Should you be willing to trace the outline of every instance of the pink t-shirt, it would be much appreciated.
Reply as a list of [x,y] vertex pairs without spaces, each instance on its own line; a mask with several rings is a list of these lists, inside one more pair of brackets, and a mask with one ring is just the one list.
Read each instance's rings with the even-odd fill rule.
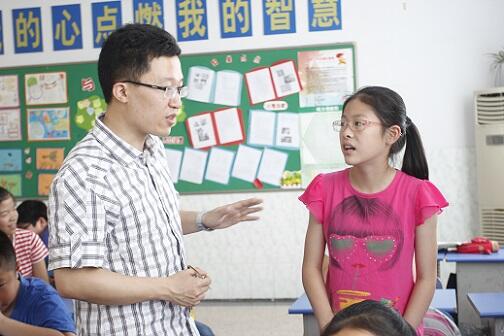
[[422,224],[433,215],[439,213],[448,203],[438,189],[427,180],[421,180],[398,171],[389,186],[381,192],[370,194],[361,193],[352,187],[349,180],[349,169],[338,172],[318,175],[299,198],[307,207],[312,215],[322,224],[330,258],[326,287],[333,310],[338,311],[354,303],[369,299],[385,302],[403,314],[407,305],[414,284],[413,273],[413,262],[416,225]]

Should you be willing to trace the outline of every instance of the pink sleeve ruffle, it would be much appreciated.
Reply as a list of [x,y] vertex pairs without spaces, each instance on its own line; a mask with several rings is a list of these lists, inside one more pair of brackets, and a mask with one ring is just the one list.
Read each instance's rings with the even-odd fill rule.
[[449,203],[447,201],[438,189],[431,182],[424,180],[421,184],[418,189],[416,197],[416,225],[420,225],[435,214],[441,213],[443,208],[447,207]]
[[323,174],[318,174],[312,181],[308,186],[304,192],[299,198],[300,201],[304,203],[310,212],[315,218],[319,223],[323,224],[323,213],[324,209],[323,202],[323,185],[322,187]]

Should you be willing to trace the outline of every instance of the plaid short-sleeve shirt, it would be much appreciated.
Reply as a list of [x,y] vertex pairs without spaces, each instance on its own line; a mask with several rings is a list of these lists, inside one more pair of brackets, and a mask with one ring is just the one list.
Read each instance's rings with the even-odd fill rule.
[[[147,136],[143,152],[138,150],[123,141],[104,125],[99,118],[91,132],[71,150],[54,180],[49,197],[49,269],[66,268],[98,267],[128,276],[147,277],[167,277],[185,268],[185,255],[179,211],[178,195],[169,175],[164,147],[157,137]],[[187,309],[167,301],[150,301],[127,305],[102,305],[76,300],[77,334],[85,335],[199,335]]]

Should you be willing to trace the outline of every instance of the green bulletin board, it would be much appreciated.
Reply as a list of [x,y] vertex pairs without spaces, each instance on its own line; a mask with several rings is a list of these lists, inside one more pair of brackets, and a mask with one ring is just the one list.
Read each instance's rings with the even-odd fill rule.
[[[287,148],[276,143],[265,145],[249,144],[251,113],[267,112],[271,115],[290,113],[290,116],[302,113],[327,111],[341,108],[342,95],[355,91],[355,55],[353,43],[310,47],[187,55],[181,57],[184,76],[187,85],[191,87],[200,78],[190,70],[203,68],[214,75],[210,98],[196,100],[190,96],[183,100],[183,106],[169,137],[163,139],[168,150],[180,152],[180,163],[176,166],[181,170],[176,187],[180,193],[203,193],[241,191],[275,190],[300,187],[300,156],[299,147]],[[106,108],[98,81],[96,62],[86,63],[0,69],[0,134],[3,138],[0,142],[0,185],[12,190],[19,197],[46,197],[51,176],[56,173],[62,159],[92,126],[94,118]],[[266,149],[287,157],[284,170],[292,173],[282,173],[283,178],[277,183],[267,183],[257,179],[245,180],[229,175],[229,180],[216,182],[203,176],[201,183],[188,182],[182,178],[183,161],[187,151],[207,153],[204,170],[207,171],[212,148],[221,149],[233,154],[233,166],[236,159],[239,146],[255,149],[263,153]],[[188,136],[193,117],[201,115],[212,115],[211,120],[215,121],[216,112],[235,108],[241,124],[243,138],[240,142],[220,143],[210,147],[194,148],[196,138]],[[245,74],[257,69],[270,69],[273,91],[277,97],[267,101],[251,102],[249,86],[254,86],[254,77]],[[291,60],[301,89],[281,97],[283,89],[274,80],[274,72],[284,75],[275,64],[284,64]],[[219,91],[221,99],[228,100],[229,96],[225,85],[219,87],[215,82],[217,74],[229,72],[241,75],[241,91],[230,88],[229,92],[240,92],[239,96],[233,98],[236,106],[219,104]],[[39,91],[47,89],[50,94],[55,78],[65,76],[67,98],[49,94],[47,100],[41,103],[36,101]],[[320,53],[318,61],[326,70],[303,73],[308,63],[305,59],[299,69],[299,53],[310,54]],[[15,98],[3,94],[6,85],[12,85],[12,78],[5,77],[17,75],[18,105],[6,108],[9,104],[16,105]],[[20,139],[15,135],[16,113],[12,110],[19,110]],[[341,66],[332,69],[330,57],[336,57]],[[262,127],[255,121],[255,134],[261,133]],[[310,95],[305,93],[325,91],[324,95]],[[214,127],[219,141],[222,130]],[[65,108],[69,108],[68,119],[63,118]],[[51,124],[52,116],[56,116],[56,124]],[[224,118],[220,126],[227,127]],[[44,129],[35,126],[42,122]],[[262,85],[251,90],[260,91]],[[7,136],[13,136],[9,141],[5,141]],[[347,70],[347,74],[337,73]]]

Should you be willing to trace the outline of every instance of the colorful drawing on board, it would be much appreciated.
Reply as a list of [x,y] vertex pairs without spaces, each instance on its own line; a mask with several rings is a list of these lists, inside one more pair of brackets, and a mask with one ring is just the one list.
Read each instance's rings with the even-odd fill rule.
[[25,74],[25,83],[26,105],[37,105],[58,104],[67,103],[68,99],[67,94],[67,79],[66,72],[52,72],[48,73]]
[[75,118],[75,122],[78,127],[87,131],[94,127],[96,118],[101,114],[105,112],[107,105],[104,99],[99,96],[94,95],[87,98],[77,101],[77,110]]
[[27,113],[28,115],[27,119],[28,131],[28,141],[37,141],[44,140],[42,141],[57,140],[70,140],[69,108],[42,108],[40,109],[28,109]]
[[21,128],[20,109],[5,109],[0,111],[0,141],[17,141],[22,139]]
[[0,175],[0,186],[10,191],[13,195],[17,197],[21,196],[21,175],[17,174],[11,174],[9,175]]
[[64,148],[36,148],[36,168],[39,170],[58,170],[61,166],[63,162],[64,158]]
[[56,174],[39,174],[38,177],[38,194],[41,196],[45,196],[49,195],[50,187],[55,175]]
[[0,171],[5,172],[16,172],[22,170],[22,153],[21,149],[0,149]]
[[0,76],[0,108],[17,107],[19,106],[18,75],[7,75],[5,76]]

